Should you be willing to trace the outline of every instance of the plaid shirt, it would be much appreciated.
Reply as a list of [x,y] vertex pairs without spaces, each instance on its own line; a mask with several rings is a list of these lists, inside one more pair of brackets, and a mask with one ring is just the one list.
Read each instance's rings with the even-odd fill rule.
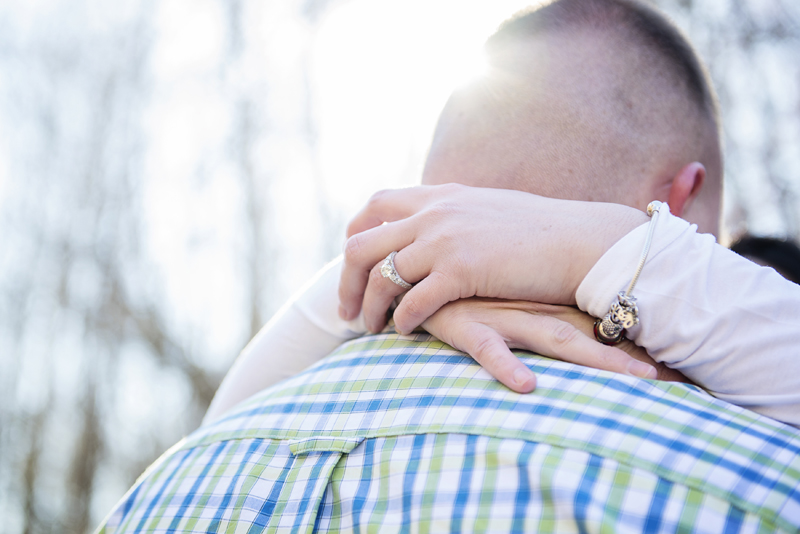
[[772,420],[715,399],[696,387],[633,378],[520,353],[522,360],[540,376],[534,393],[518,395],[495,381],[471,359],[427,335],[380,334],[351,341],[307,371],[258,394],[215,423],[202,427],[170,450],[147,471],[111,513],[99,533],[146,532],[444,532],[800,532],[800,432]]

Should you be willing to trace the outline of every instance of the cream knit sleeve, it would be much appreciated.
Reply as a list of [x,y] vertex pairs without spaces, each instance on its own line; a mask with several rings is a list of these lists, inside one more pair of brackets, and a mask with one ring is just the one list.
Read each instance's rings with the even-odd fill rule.
[[[639,309],[640,324],[627,334],[638,344],[644,347],[654,359],[680,371],[719,398],[800,428],[800,286],[786,280],[772,269],[760,266],[718,245],[712,236],[696,233],[696,227],[675,216],[667,215],[658,221],[650,254],[634,291]],[[597,317],[603,316],[618,292],[625,289],[633,274],[646,235],[647,225],[643,225],[629,233],[605,254],[584,279],[576,295],[579,308]]]
[[242,351],[220,386],[203,420],[203,424],[213,421],[233,406],[266,388],[307,368],[327,355],[344,342],[362,335],[367,331],[361,316],[352,321],[342,321],[338,315],[338,286],[342,262],[340,256],[324,268],[260,330]]

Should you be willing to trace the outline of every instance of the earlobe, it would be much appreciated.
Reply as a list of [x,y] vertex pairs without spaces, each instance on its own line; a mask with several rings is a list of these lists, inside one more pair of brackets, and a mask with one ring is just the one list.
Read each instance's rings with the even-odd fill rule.
[[692,162],[681,169],[674,177],[671,184],[668,200],[671,212],[675,215],[681,217],[684,212],[699,193],[705,180],[706,172],[705,168],[702,163],[696,162]]

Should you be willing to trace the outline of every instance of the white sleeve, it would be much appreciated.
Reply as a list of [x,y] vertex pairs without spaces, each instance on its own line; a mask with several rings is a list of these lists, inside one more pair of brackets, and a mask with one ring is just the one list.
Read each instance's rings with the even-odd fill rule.
[[342,321],[338,315],[338,287],[342,261],[341,256],[324,268],[259,331],[243,350],[223,380],[203,420],[203,424],[210,422],[235,405],[256,393],[307,368],[327,355],[344,342],[362,335],[367,332],[362,315],[352,321]]
[[[658,219],[649,256],[634,291],[639,309],[640,324],[627,333],[657,361],[678,370],[719,398],[793,425],[800,426],[800,286],[786,280],[772,269],[760,266],[718,245],[710,234],[697,234],[695,226],[667,213]],[[618,292],[627,288],[639,259],[647,231],[646,223],[630,232],[603,256],[584,279],[576,295],[579,307],[597,318],[605,315]]]

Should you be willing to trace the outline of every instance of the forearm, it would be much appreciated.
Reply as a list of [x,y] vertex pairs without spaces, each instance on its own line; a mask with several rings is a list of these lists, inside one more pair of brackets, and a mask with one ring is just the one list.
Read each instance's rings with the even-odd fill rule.
[[[718,397],[796,426],[800,426],[800,359],[796,357],[800,335],[800,287],[785,280],[772,269],[761,267],[716,244],[711,236],[698,234],[683,220],[670,216],[659,220],[650,255],[634,291],[639,307],[640,324],[628,334],[656,360],[680,371]],[[617,292],[627,287],[638,259],[646,230],[646,225],[631,232],[604,255],[582,283],[577,294],[578,306],[596,316],[604,315]]]
[[266,325],[262,329],[241,352],[221,383],[204,418],[204,423],[210,422],[235,405],[258,392],[300,372],[318,361],[342,343],[340,339],[317,327],[309,321],[294,307],[290,306]]
[[338,260],[324,269],[293,299],[267,323],[243,350],[221,384],[204,418],[204,424],[213,420],[235,405],[256,393],[309,367],[327,355],[342,343],[363,334],[366,330],[360,317],[353,321],[342,321],[338,316],[338,282],[342,262]]

